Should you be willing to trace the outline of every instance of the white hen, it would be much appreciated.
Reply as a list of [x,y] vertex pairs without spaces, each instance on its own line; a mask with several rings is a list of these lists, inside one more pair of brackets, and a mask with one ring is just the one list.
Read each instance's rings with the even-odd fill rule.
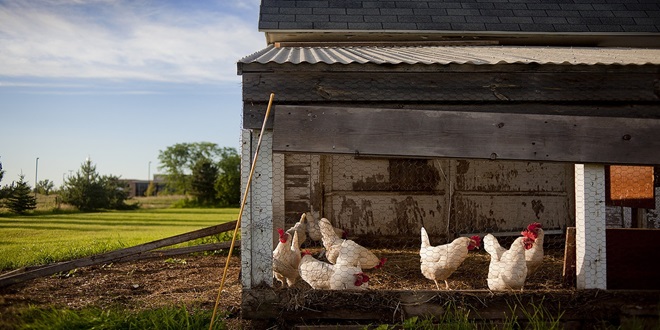
[[528,271],[528,277],[537,271],[541,265],[543,261],[544,252],[543,248],[544,236],[544,232],[540,223],[535,222],[529,225],[526,230],[522,232],[522,235],[526,236],[534,240],[533,246],[529,249],[525,251],[525,257],[527,265]]
[[287,234],[288,233],[293,236],[294,232],[298,234],[298,245],[299,249],[300,247],[305,241],[307,237],[306,233],[307,229],[306,215],[304,212],[301,216],[299,221],[295,223],[292,227],[287,230]]
[[[306,213],[307,225],[307,229],[309,236],[310,240],[315,241],[322,241],[322,235],[319,223],[312,215],[310,211]],[[335,231],[336,236],[340,237],[343,239],[345,239],[347,235],[346,231],[342,229],[333,227],[334,233]]]
[[[486,249],[491,256],[491,261],[490,261],[487,281],[489,289],[494,291],[511,290],[515,290],[522,289],[526,280],[527,274],[527,267],[525,259],[525,250],[531,247],[533,243],[528,237],[523,236],[516,239],[512,244],[509,250],[504,251],[498,256],[497,251]],[[484,241],[497,241],[493,235],[488,234],[484,237]]]
[[386,259],[379,259],[373,252],[362,246],[352,240],[340,238],[334,230],[332,225],[328,219],[322,218],[319,222],[320,229],[322,234],[322,239],[323,245],[326,251],[325,255],[329,262],[333,264],[341,264],[355,266],[361,265],[362,269],[378,268],[385,264]]
[[355,266],[344,264],[334,264],[334,270],[330,279],[330,289],[335,290],[364,290],[368,288],[369,277],[363,273],[361,268],[359,265]]
[[427,278],[434,281],[439,291],[440,288],[438,282],[440,280],[444,280],[446,289],[450,289],[447,279],[462,263],[468,255],[468,251],[479,247],[480,243],[480,236],[464,237],[460,237],[447,244],[435,246],[431,246],[427,232],[423,226],[421,230],[420,266],[422,274]]
[[312,256],[309,252],[303,252],[303,254],[299,268],[301,278],[314,289],[330,289],[330,279],[334,271],[334,265],[318,260]]
[[[527,278],[538,269],[542,263],[544,254],[543,248],[544,234],[541,223],[530,223],[526,229],[521,232],[521,235],[529,238],[534,241],[533,245],[529,249],[525,250],[525,258],[528,270],[527,271]],[[492,235],[487,235],[484,239],[484,248],[490,255],[496,255],[496,259],[500,259],[503,252],[507,250],[499,244],[496,238]]]
[[280,236],[279,241],[276,247],[273,251],[273,273],[277,280],[281,282],[283,287],[294,285],[299,277],[299,273],[298,269],[301,258],[301,255],[298,242],[298,235],[295,231],[293,237],[282,229],[277,229]]
[[347,290],[363,290],[368,288],[369,277],[363,273],[360,267],[342,264],[334,265],[316,259],[308,252],[304,252],[299,267],[301,278],[306,282],[314,289]]

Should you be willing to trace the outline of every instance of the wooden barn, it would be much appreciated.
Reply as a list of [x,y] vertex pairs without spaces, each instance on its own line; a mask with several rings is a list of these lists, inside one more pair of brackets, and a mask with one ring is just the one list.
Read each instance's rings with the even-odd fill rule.
[[[351,301],[358,293],[325,292],[323,298],[277,287],[272,274],[272,252],[277,241],[276,228],[290,228],[305,211],[317,219],[324,217],[348,232],[350,238],[385,254],[384,248],[410,249],[410,254],[389,255],[394,267],[406,258],[419,263],[420,228],[425,227],[435,244],[445,243],[459,236],[492,233],[503,239],[517,235],[530,222],[541,222],[547,235],[546,243],[562,264],[565,255],[574,255],[574,264],[564,264],[532,286],[530,296],[538,294],[550,280],[556,295],[572,295],[561,290],[573,276],[577,289],[660,289],[657,279],[658,267],[632,272],[634,265],[616,266],[609,261],[643,263],[625,251],[645,249],[646,257],[659,258],[658,231],[614,228],[660,227],[656,165],[660,164],[660,5],[655,1],[618,0],[604,1],[551,0],[535,1],[501,0],[351,0],[285,1],[262,0],[258,29],[265,33],[266,47],[238,61],[243,91],[242,171],[245,190],[270,95],[274,93],[273,110],[266,124],[242,221],[241,247],[244,318],[283,317],[305,310],[308,318],[375,319],[427,314],[433,307],[411,308],[440,295],[433,284],[416,273],[383,274],[381,286],[360,295],[373,300],[375,294],[390,293],[407,308],[365,309],[322,305],[333,295],[349,295]],[[425,289],[385,281],[387,275],[417,276]],[[487,286],[466,286],[465,293],[488,296]],[[574,250],[565,249],[568,228],[575,228]],[[626,247],[628,241],[637,242],[638,248]]]

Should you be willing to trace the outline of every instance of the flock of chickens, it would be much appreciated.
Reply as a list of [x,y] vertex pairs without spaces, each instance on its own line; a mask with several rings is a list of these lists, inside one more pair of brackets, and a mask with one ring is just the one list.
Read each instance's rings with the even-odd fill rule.
[[[273,252],[273,274],[283,287],[295,285],[300,278],[314,289],[343,290],[363,290],[368,288],[369,276],[363,270],[381,268],[387,259],[380,259],[371,251],[352,240],[346,238],[346,234],[343,230],[333,227],[329,220],[324,218],[317,221],[310,215],[303,213],[299,221],[288,230],[278,229],[279,242]],[[484,248],[491,256],[487,281],[489,289],[494,291],[509,290],[522,290],[527,277],[538,269],[543,260],[543,244],[544,234],[541,224],[534,222],[524,229],[508,250],[501,246],[493,234],[487,234],[483,239]],[[468,251],[480,248],[481,240],[480,236],[460,237],[447,244],[432,246],[425,228],[421,227],[420,272],[427,278],[434,281],[439,290],[439,280],[445,281],[445,289],[450,289],[447,280],[468,256]],[[306,251],[301,251],[301,246],[308,238],[312,241],[322,242],[326,261],[319,260]]]

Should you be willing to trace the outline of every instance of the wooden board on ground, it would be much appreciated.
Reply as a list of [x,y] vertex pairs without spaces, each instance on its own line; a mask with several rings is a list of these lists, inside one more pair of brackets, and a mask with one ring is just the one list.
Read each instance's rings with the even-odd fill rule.
[[54,264],[36,268],[25,269],[24,271],[15,271],[0,277],[0,288],[32,279],[57,273],[71,270],[76,268],[94,265],[118,260],[143,253],[152,250],[181,243],[199,238],[217,234],[235,229],[236,221],[232,221],[218,225],[204,228],[194,231],[162,239],[131,247],[100,254],[92,256]]

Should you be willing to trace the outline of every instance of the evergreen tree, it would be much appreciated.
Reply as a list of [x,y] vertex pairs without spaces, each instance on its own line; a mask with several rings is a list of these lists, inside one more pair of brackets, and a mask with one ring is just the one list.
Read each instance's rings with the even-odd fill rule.
[[121,181],[119,177],[110,175],[101,177],[101,184],[104,188],[106,193],[107,199],[107,206],[104,208],[117,209],[125,209],[130,208],[125,202],[128,198],[128,184]]
[[[5,198],[7,195],[8,189],[9,188],[0,186],[0,208],[2,205],[1,200]],[[2,163],[0,161],[0,181],[1,183],[5,172],[2,167]]]
[[191,187],[191,193],[195,198],[199,205],[208,206],[214,206],[217,202],[216,198],[215,183],[218,177],[218,170],[217,166],[213,164],[211,160],[203,158],[197,161],[192,170]]
[[70,204],[82,211],[92,211],[102,209],[123,209],[129,207],[124,203],[128,196],[127,192],[126,185],[121,182],[118,177],[112,176],[100,176],[96,171],[96,167],[89,159],[81,165],[80,170],[74,175],[66,179],[62,191],[62,198],[63,202]]
[[25,175],[21,174],[19,177],[19,181],[10,185],[9,190],[9,195],[7,198],[6,205],[12,212],[20,214],[24,214],[28,211],[36,209],[36,199],[30,187],[25,180]]

